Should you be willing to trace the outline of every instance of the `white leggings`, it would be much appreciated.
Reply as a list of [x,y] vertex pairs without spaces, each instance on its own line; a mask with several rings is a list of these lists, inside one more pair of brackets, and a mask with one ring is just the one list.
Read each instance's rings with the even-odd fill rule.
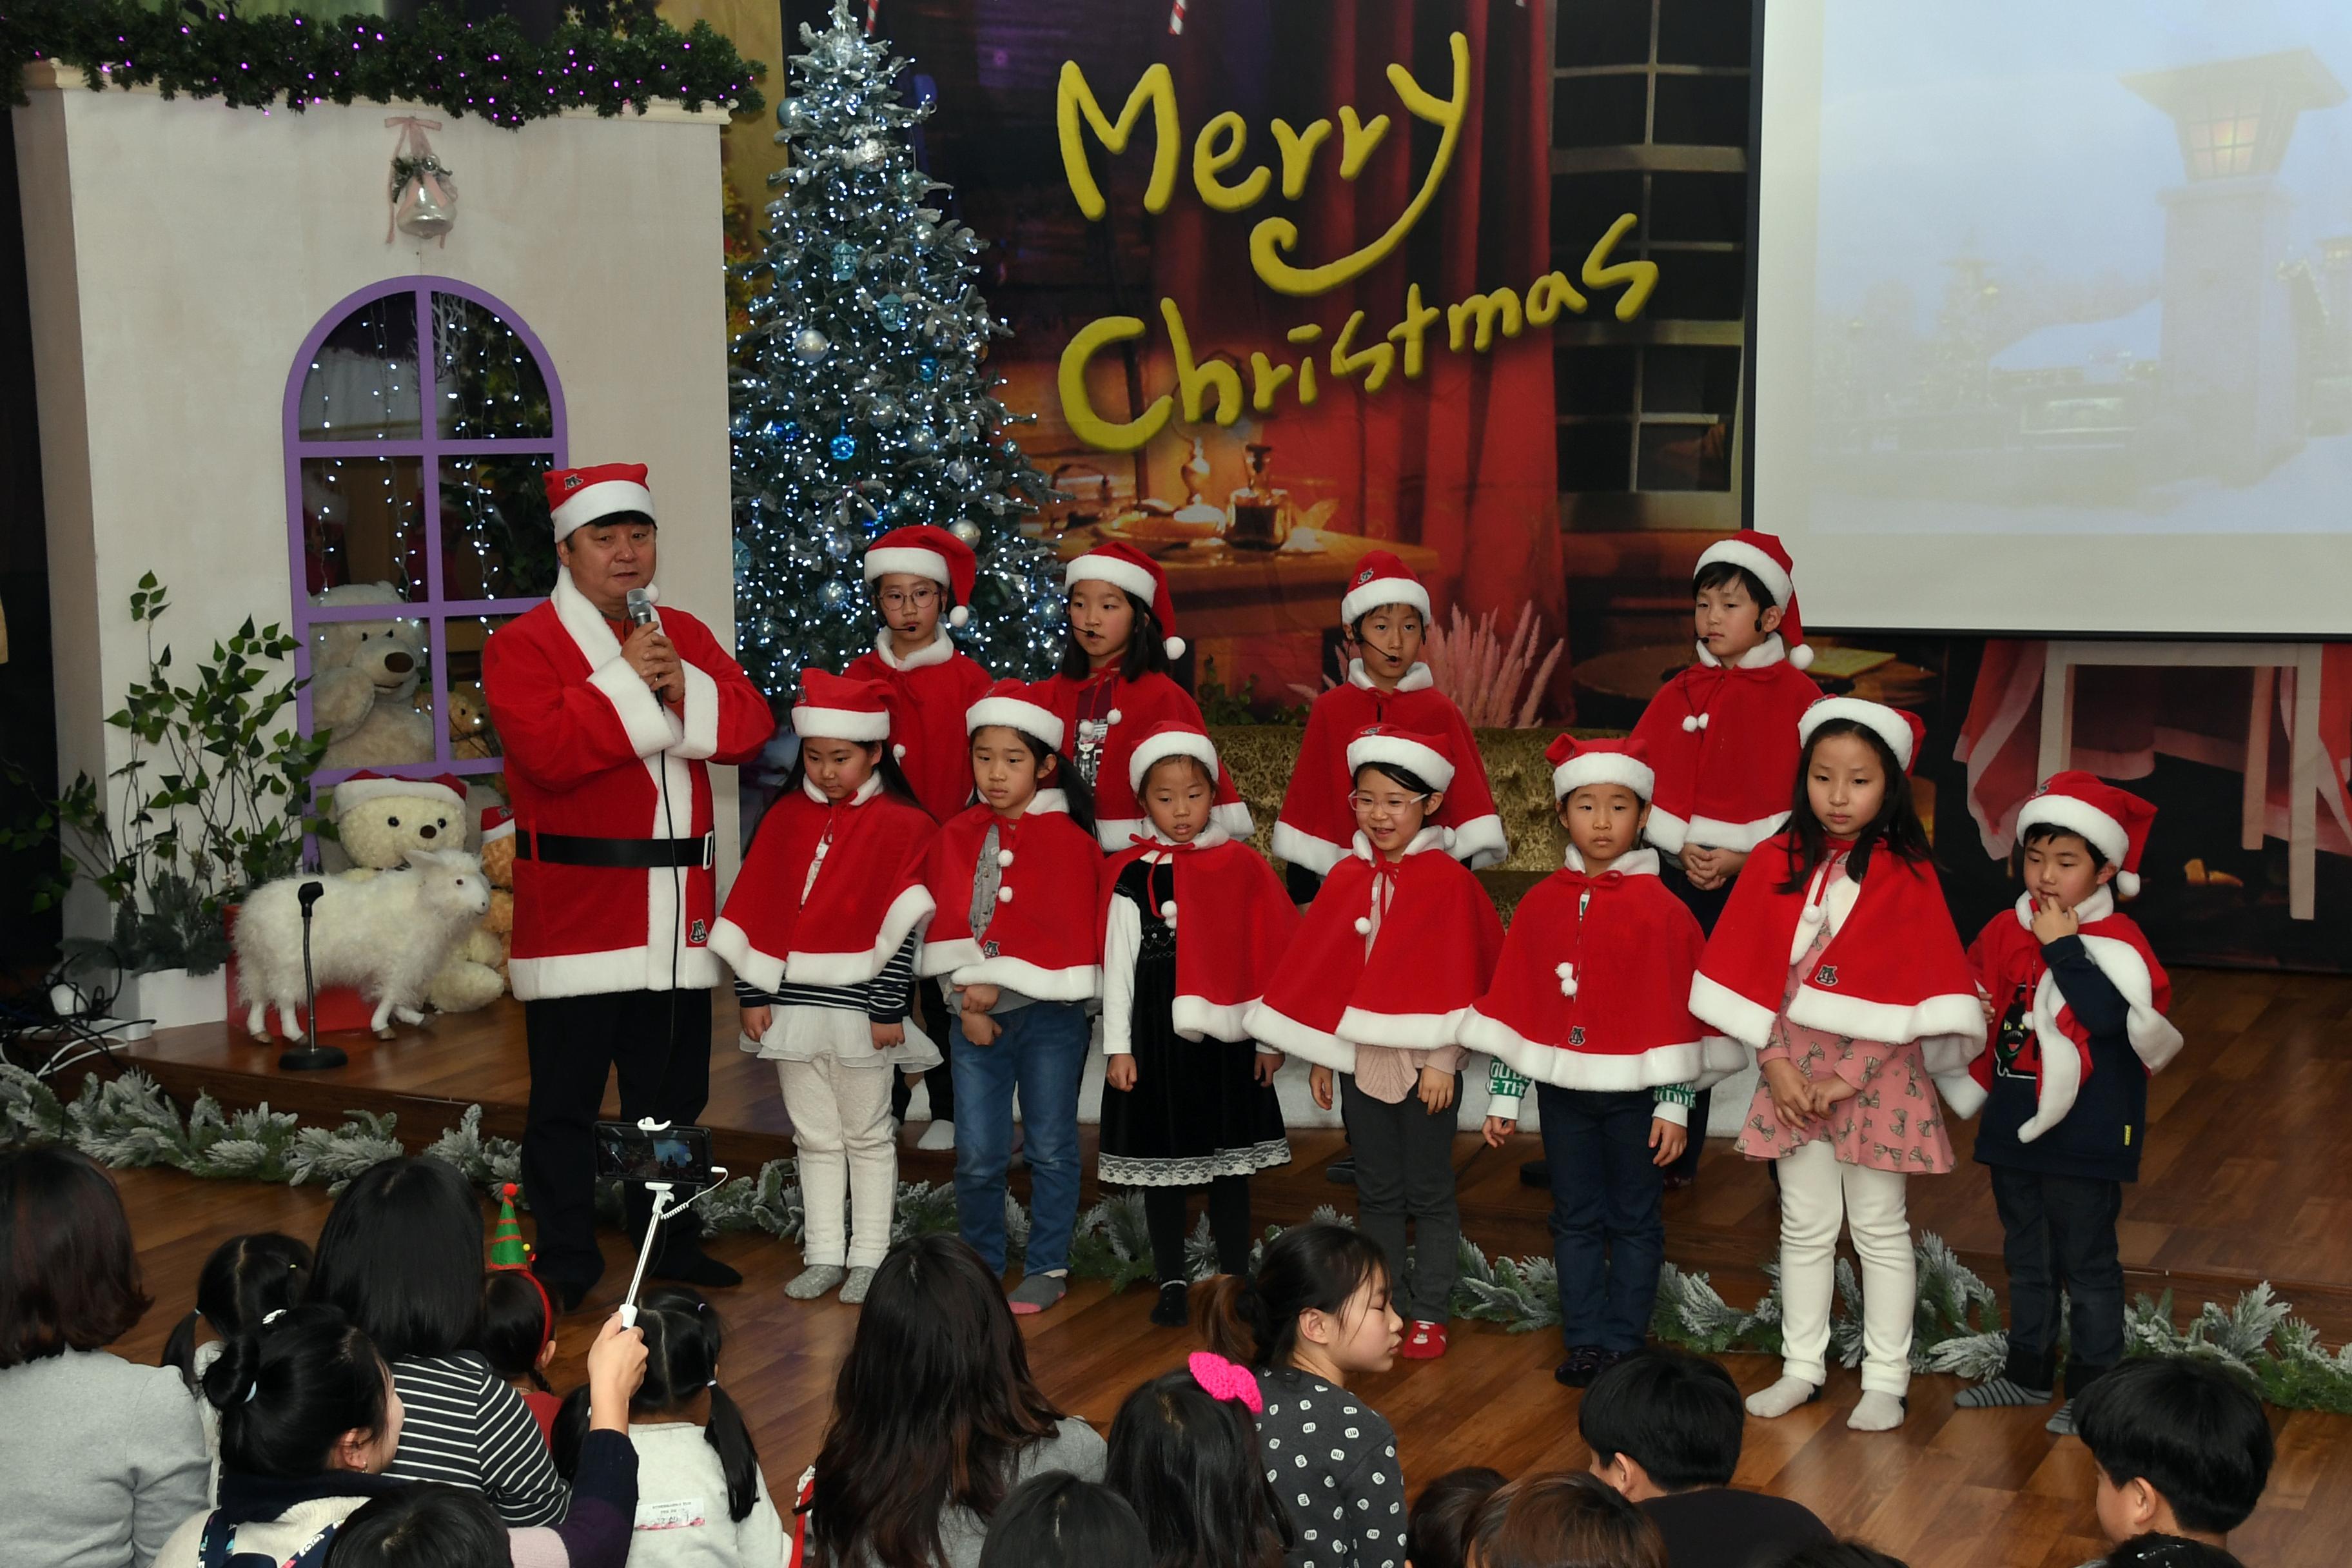
[[[780,1060],[775,1063],[784,1102],[792,1119],[804,1210],[803,1258],[809,1266],[878,1267],[888,1249],[896,1194],[898,1151],[889,1110],[894,1073],[882,1052],[870,1064],[848,1065],[827,1050],[810,1061]],[[848,1235],[845,1235],[845,1204],[849,1216]]]
[[1784,1374],[1819,1385],[1825,1382],[1834,1287],[1834,1248],[1842,1219],[1850,1231],[1858,1258],[1864,1300],[1864,1357],[1861,1378],[1863,1389],[1902,1396],[1907,1392],[1916,1288],[1916,1266],[1906,1207],[1905,1174],[1841,1163],[1829,1142],[1816,1138],[1779,1159],[1781,1221],[1780,1282],[1783,1301]]

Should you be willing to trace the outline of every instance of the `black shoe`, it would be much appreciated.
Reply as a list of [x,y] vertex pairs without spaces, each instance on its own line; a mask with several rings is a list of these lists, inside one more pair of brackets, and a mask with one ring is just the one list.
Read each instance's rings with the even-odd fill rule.
[[1334,1184],[1354,1186],[1356,1183],[1355,1157],[1350,1153],[1330,1163],[1326,1168],[1324,1173],[1326,1181]]
[[722,1289],[740,1286],[742,1275],[732,1268],[707,1256],[698,1249],[682,1253],[674,1249],[648,1269],[651,1278],[679,1282],[707,1289]]
[[1187,1324],[1189,1290],[1187,1283],[1180,1280],[1164,1282],[1160,1285],[1157,1300],[1150,1314],[1150,1321],[1156,1325],[1181,1328]]
[[1523,1186],[1549,1191],[1550,1185],[1549,1172],[1548,1160],[1529,1160],[1522,1163],[1519,1168],[1519,1182]]
[[1554,1379],[1562,1385],[1579,1389],[1588,1387],[1609,1363],[1614,1359],[1598,1346],[1583,1345],[1571,1348],[1567,1359],[1555,1369]]
[[541,1274],[535,1268],[532,1271],[560,1314],[567,1314],[576,1310],[595,1283],[595,1279],[569,1279]]

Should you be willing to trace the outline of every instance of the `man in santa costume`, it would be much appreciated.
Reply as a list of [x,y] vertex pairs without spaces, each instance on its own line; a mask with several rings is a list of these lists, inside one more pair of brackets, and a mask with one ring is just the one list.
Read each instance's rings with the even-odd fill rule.
[[[524,1006],[531,1079],[520,1173],[538,1227],[534,1268],[566,1310],[579,1303],[604,1268],[593,1232],[593,1131],[608,1075],[618,1070],[621,1118],[693,1123],[707,1104],[713,987],[722,969],[707,944],[716,914],[714,816],[708,764],[752,761],[774,729],[768,702],[702,622],[678,610],[653,610],[657,526],[644,465],[611,464],[545,475],[561,570],[550,599],[494,632],[483,652],[484,689],[504,748],[517,830],[510,984]],[[692,1212],[666,1221],[650,1273],[705,1285],[736,1285],[740,1276],[702,1254]],[[629,1188],[632,1244],[644,1236],[650,1194]]]

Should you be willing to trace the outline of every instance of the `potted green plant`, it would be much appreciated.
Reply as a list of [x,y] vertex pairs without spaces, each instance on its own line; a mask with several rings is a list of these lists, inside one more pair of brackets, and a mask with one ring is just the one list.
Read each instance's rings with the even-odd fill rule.
[[150,572],[129,597],[131,618],[145,629],[149,669],[106,722],[129,735],[128,756],[100,784],[84,773],[14,834],[18,845],[53,838],[60,848],[60,872],[35,892],[36,908],[56,903],[77,878],[89,881],[112,909],[108,937],[66,939],[65,958],[86,989],[112,994],[115,1016],[152,1018],[159,1027],[224,1020],[229,1001],[219,972],[230,954],[226,913],[255,886],[301,868],[306,835],[317,830],[308,785],[327,742],[300,734],[293,708],[299,687],[288,664],[298,640],[277,623],[257,628],[250,616],[181,683],[173,678],[172,647],[157,644],[157,624],[169,605],[167,591]]

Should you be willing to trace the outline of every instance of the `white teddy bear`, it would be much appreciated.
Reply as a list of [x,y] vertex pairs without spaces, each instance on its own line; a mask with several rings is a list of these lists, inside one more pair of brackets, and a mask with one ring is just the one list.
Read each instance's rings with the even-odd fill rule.
[[[426,666],[427,646],[424,625],[410,619],[314,622],[310,693],[314,731],[331,735],[321,765],[328,769],[369,768],[431,761],[436,738],[429,716],[415,709],[415,697]],[[360,605],[400,605],[404,601],[389,583],[340,584],[314,595],[314,604],[323,606]]]
[[[354,864],[341,878],[359,882],[404,866],[418,854],[468,850],[468,824],[475,819],[462,782],[450,774],[430,779],[397,778],[368,772],[356,774],[335,787],[334,803],[339,840]],[[426,998],[439,1012],[478,1011],[504,993],[505,982],[495,963],[496,940],[479,931],[468,933],[450,949],[433,977]]]

